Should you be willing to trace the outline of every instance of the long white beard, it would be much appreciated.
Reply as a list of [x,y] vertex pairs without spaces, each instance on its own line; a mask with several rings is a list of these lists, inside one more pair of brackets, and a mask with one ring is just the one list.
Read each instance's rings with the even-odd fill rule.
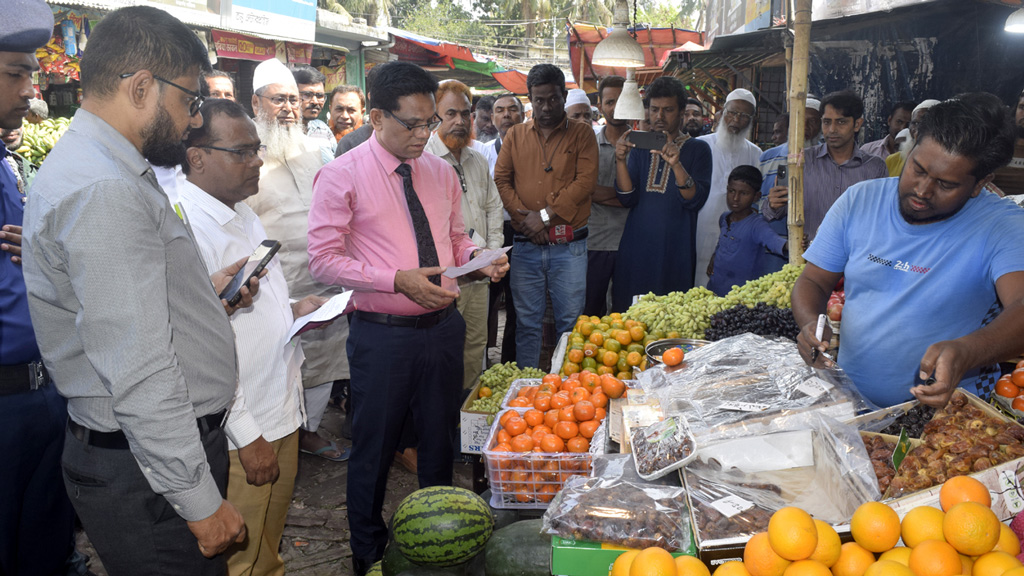
[[267,147],[266,158],[282,162],[290,155],[295,153],[299,148],[306,137],[302,130],[302,126],[298,123],[286,125],[279,124],[275,119],[268,119],[257,115],[257,130],[263,145]]
[[728,155],[733,156],[740,154],[746,147],[746,143],[752,132],[752,123],[739,134],[734,134],[729,131],[724,121],[720,122],[716,130],[716,147]]

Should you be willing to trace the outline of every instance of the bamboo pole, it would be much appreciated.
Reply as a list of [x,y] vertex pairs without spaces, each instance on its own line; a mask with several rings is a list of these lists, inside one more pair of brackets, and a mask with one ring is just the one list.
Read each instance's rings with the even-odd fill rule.
[[788,232],[790,263],[802,265],[804,217],[803,154],[805,106],[808,76],[812,0],[794,0],[795,8],[793,16],[794,37],[792,55],[792,70],[789,91],[790,109],[788,171]]

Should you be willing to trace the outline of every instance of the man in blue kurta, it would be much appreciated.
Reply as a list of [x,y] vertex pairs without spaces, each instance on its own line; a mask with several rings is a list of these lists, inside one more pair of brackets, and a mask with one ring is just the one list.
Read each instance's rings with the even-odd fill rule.
[[823,350],[831,335],[827,328],[821,342],[815,336],[816,320],[838,279],[845,273],[846,300],[838,361],[863,395],[884,407],[915,398],[925,404],[943,407],[957,387],[984,394],[988,366],[1019,354],[1024,342],[1024,247],[1018,237],[1024,226],[1024,210],[986,190],[995,170],[1011,160],[1016,133],[1008,112],[995,95],[981,93],[963,95],[933,107],[918,128],[919,137],[899,178],[875,179],[852,186],[830,209],[804,258],[809,262],[793,288],[793,314],[800,327],[799,352],[811,363],[811,349]]
[[[50,575],[64,573],[65,562],[73,552],[73,511],[63,486],[60,464],[67,415],[65,402],[47,377],[31,322],[21,260],[21,228],[27,195],[26,184],[19,173],[11,152],[0,145],[0,422],[0,449],[5,463],[0,476],[0,574]],[[7,0],[0,28],[0,129],[17,129],[28,112],[28,104],[33,95],[32,73],[39,69],[34,50],[48,42],[53,26],[52,12],[42,0]]]
[[633,296],[653,292],[657,294],[688,290],[694,283],[696,252],[695,232],[698,213],[708,198],[713,166],[711,151],[707,143],[691,138],[679,128],[687,100],[684,85],[673,77],[662,77],[652,83],[644,96],[649,109],[652,130],[665,133],[668,141],[661,150],[637,149],[629,139],[629,131],[616,143],[616,192],[621,205],[630,209],[619,247],[613,283],[613,310],[623,312],[630,306]]

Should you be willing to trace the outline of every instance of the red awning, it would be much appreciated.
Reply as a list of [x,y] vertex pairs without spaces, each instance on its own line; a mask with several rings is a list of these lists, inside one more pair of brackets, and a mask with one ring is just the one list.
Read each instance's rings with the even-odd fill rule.
[[[509,71],[495,72],[492,75],[507,91],[517,95],[528,95],[527,80],[527,74],[514,70]],[[580,87],[574,82],[570,81],[566,81],[566,90]]]
[[399,59],[423,65],[445,66],[454,70],[455,66],[453,60],[457,59],[472,62],[476,61],[470,49],[462,46],[445,42],[432,43],[420,41],[395,34],[395,45],[390,49],[391,53],[397,55]]
[[[626,69],[598,66],[594,66],[591,61],[593,51],[597,44],[610,33],[603,27],[585,24],[571,24],[568,31],[570,63],[575,79],[583,78],[584,89],[588,92],[595,92],[598,80],[608,75],[626,76]],[[636,30],[636,39],[643,48],[645,56],[645,67],[636,70],[638,83],[645,85],[662,75],[661,68],[669,52],[682,47],[687,43],[703,46],[703,35],[698,32],[673,28],[643,28]]]

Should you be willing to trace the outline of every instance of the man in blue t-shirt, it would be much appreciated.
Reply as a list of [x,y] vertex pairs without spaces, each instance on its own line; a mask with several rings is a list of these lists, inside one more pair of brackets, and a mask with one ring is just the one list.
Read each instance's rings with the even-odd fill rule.
[[793,288],[793,313],[802,330],[798,339],[801,353],[810,364],[812,348],[823,352],[831,334],[827,327],[822,342],[815,338],[816,323],[836,282],[845,274],[846,300],[839,362],[866,398],[884,407],[915,398],[928,405],[943,407],[959,384],[969,391],[984,390],[985,367],[1020,353],[1024,342],[1024,245],[1018,237],[1024,226],[1024,210],[984,189],[996,170],[1012,157],[1015,134],[1010,115],[996,97],[986,93],[964,94],[933,107],[920,126],[917,142],[900,177],[863,182],[850,188],[830,209],[805,257],[809,263]]

